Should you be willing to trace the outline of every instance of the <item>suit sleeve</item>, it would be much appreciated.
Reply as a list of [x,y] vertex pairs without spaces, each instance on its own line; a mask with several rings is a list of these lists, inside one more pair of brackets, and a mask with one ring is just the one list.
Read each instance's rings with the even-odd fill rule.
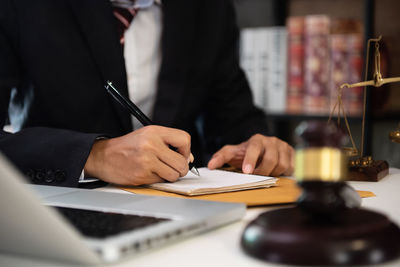
[[42,184],[74,187],[78,186],[78,179],[84,167],[94,141],[100,134],[87,134],[64,130],[45,128],[28,128],[14,134],[8,133],[2,130],[7,121],[10,96],[10,92],[12,88],[17,88],[22,79],[19,56],[17,50],[18,44],[17,25],[12,4],[6,0],[0,2],[0,151],[4,154],[26,175],[30,182],[38,184]]
[[26,176],[29,182],[37,184],[77,187],[79,182],[79,178],[88,157],[94,141],[100,135],[96,134],[87,134],[65,130],[37,127],[24,129],[19,132],[12,134],[1,131],[0,136],[0,149]]
[[18,65],[18,61],[17,57],[16,52],[14,48],[16,44],[12,41],[17,39],[15,29],[16,22],[12,20],[13,10],[11,6],[7,0],[0,2],[0,124],[2,129],[7,120],[7,113],[10,96],[11,88],[15,87],[18,83],[20,71]]
[[239,30],[236,24],[236,19],[233,5],[231,1],[217,1],[220,3],[224,3],[219,12],[220,30],[223,37],[219,47],[218,58],[215,68],[213,82],[213,86],[209,88],[207,104],[207,111],[205,117],[204,126],[205,136],[210,137],[206,141],[213,147],[218,148],[226,144],[236,144],[244,141],[256,133],[268,134],[266,118],[265,114],[259,109],[254,106],[250,89],[249,84],[243,71],[239,65]]

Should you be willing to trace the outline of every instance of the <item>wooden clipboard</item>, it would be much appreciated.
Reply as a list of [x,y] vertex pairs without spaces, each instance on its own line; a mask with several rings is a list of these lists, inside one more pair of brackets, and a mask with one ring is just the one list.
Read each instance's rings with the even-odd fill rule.
[[[185,196],[178,194],[161,191],[143,187],[121,187],[119,188],[136,194],[138,194],[173,197],[196,199],[215,201],[231,202],[240,203],[245,203],[248,207],[255,206],[259,206],[295,203],[301,192],[301,189],[296,184],[295,180],[288,178],[279,178],[276,186],[268,188],[247,190],[233,192],[221,193],[197,196]],[[375,197],[374,193],[367,191],[357,191],[362,198],[371,197]]]

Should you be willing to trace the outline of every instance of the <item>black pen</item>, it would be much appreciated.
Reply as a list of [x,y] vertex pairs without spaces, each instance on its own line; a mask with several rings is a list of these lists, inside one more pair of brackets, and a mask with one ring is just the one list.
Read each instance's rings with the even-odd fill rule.
[[[134,103],[124,96],[113,86],[111,81],[107,81],[107,84],[104,86],[108,93],[110,93],[117,102],[119,103],[131,113],[136,118],[140,121],[143,126],[151,125],[155,125],[154,124]],[[200,176],[200,175],[197,169],[194,165],[194,164],[190,162],[189,165],[189,170],[193,173],[198,176]],[[176,151],[177,150],[173,148],[173,150],[175,150]]]

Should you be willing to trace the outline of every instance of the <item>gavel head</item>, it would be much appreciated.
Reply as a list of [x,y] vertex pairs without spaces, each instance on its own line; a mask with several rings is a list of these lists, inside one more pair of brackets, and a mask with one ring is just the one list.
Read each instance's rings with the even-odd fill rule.
[[314,217],[323,220],[330,220],[335,213],[347,207],[356,207],[361,204],[361,200],[355,191],[344,183],[347,177],[347,157],[340,147],[343,147],[347,141],[347,135],[333,123],[328,123],[321,121],[308,121],[300,124],[296,130],[298,146],[296,150],[295,163],[295,171],[294,175],[299,185],[304,190],[298,201],[298,206]]
[[353,266],[363,266],[367,264],[376,264],[400,257],[400,229],[385,216],[381,214],[359,208],[361,200],[357,193],[343,181],[347,178],[347,162],[344,153],[341,149],[345,141],[345,134],[334,125],[314,121],[301,124],[297,130],[299,146],[296,152],[296,166],[295,175],[299,185],[304,189],[296,207],[276,209],[263,213],[248,224],[242,234],[241,245],[245,252],[253,256],[266,261],[291,265],[334,266],[340,265]]
[[321,121],[308,121],[300,124],[296,129],[296,134],[297,144],[295,163],[295,173],[294,175],[299,182],[306,181],[320,181],[333,182],[342,181],[345,179],[347,172],[347,163],[345,154],[343,153],[341,149],[345,144],[347,140],[347,135],[333,123],[328,123]]

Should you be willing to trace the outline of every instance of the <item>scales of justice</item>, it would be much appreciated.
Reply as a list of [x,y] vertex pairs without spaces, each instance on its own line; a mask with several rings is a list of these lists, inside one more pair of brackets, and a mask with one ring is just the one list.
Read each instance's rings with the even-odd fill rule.
[[[373,86],[378,87],[387,83],[400,82],[400,78],[383,78],[380,71],[379,38],[368,40],[368,53],[371,42],[375,42],[375,72],[372,80],[351,84],[344,84],[340,87],[336,105],[332,109],[330,120],[336,108],[338,109],[338,125],[342,114],[344,118],[353,147],[342,149],[348,139],[345,132],[340,129],[333,123],[325,123],[321,121],[305,121],[296,128],[296,132],[299,142],[295,156],[295,171],[294,176],[302,192],[294,207],[285,207],[264,212],[248,224],[241,235],[241,247],[249,255],[265,261],[289,265],[334,266],[356,266],[375,265],[400,258],[400,228],[385,215],[361,207],[361,198],[346,182],[348,178],[371,181],[377,181],[388,173],[388,162],[381,160],[373,160],[371,156],[365,156],[363,150],[359,151],[353,141],[342,102],[341,93],[343,89],[362,86]],[[399,142],[400,138],[400,129],[390,134],[392,141]],[[364,128],[366,109],[366,99],[364,87],[364,101],[362,133],[364,139]],[[368,55],[365,66],[368,71]],[[356,158],[348,161],[348,155]]]
[[[343,116],[350,139],[353,147],[344,147],[343,149],[346,155],[350,157],[348,178],[349,180],[368,181],[377,181],[387,175],[389,166],[387,162],[383,160],[376,160],[372,159],[372,156],[364,155],[363,147],[364,146],[366,111],[366,87],[369,86],[380,87],[385,84],[397,82],[400,82],[400,77],[388,78],[383,78],[380,69],[380,61],[379,42],[382,38],[381,36],[378,38],[369,39],[367,45],[367,57],[365,67],[365,74],[364,81],[352,84],[344,83],[338,89],[338,95],[337,100],[331,111],[328,122],[331,121],[333,114],[337,108],[337,122],[339,126],[341,116]],[[361,150],[357,149],[351,133],[342,101],[342,90],[348,88],[361,87],[364,86],[364,93],[362,119]],[[375,43],[374,62],[374,72],[372,80],[367,80],[368,76],[368,70],[370,47],[371,43]],[[400,129],[390,132],[389,137],[392,142],[400,143]]]

